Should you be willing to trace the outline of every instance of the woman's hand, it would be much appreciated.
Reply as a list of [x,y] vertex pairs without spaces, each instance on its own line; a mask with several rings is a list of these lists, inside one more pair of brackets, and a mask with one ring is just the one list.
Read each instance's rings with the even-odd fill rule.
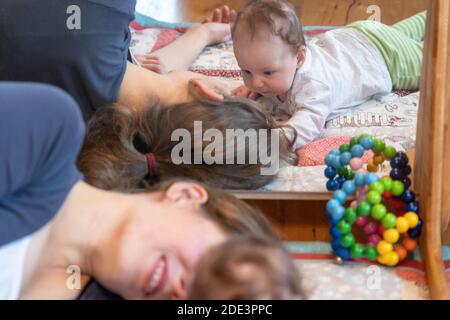
[[232,94],[239,97],[242,97],[254,100],[261,96],[258,93],[253,91],[249,89],[244,85],[243,85],[239,87],[238,87],[232,91]]

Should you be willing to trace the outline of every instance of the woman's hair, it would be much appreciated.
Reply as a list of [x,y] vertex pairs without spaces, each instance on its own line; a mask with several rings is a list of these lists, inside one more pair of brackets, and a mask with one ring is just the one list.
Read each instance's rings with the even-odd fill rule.
[[[155,104],[140,114],[130,108],[108,107],[99,109],[88,124],[84,146],[78,160],[78,167],[83,172],[86,182],[103,189],[110,190],[130,191],[154,184],[163,179],[178,177],[187,177],[219,187],[230,189],[256,189],[274,180],[275,174],[261,174],[261,170],[270,166],[261,160],[261,154],[276,158],[280,163],[293,161],[291,150],[292,143],[286,138],[285,130],[290,129],[278,126],[272,117],[264,112],[256,102],[246,99],[232,97],[218,103],[199,101],[166,107]],[[266,142],[258,136],[258,143],[248,141],[242,133],[253,131],[257,133],[263,131],[267,136]],[[230,136],[233,148],[227,155],[227,138],[231,128],[233,133],[240,133],[244,143],[239,144],[237,136]],[[206,142],[202,138],[206,132],[225,137],[223,142],[216,142],[214,138]],[[152,165],[156,170],[156,175],[149,175],[149,165],[146,155],[151,152],[154,161]],[[279,150],[272,150],[271,140],[274,132],[281,133],[275,136]],[[220,160],[212,163],[202,155],[206,154]],[[246,157],[244,163],[238,161],[242,155]],[[250,161],[252,153],[257,156]],[[195,142],[196,138],[200,139],[200,144]],[[211,142],[217,147],[212,149]],[[187,147],[181,148],[182,144]]]
[[209,250],[200,261],[188,290],[189,299],[200,300],[238,300],[277,299],[303,299],[304,295],[301,284],[301,278],[298,271],[288,253],[279,243],[267,238],[261,238],[252,235],[235,237],[224,243]]
[[278,36],[287,44],[293,47],[296,52],[302,46],[306,45],[302,24],[297,14],[294,6],[286,0],[251,0],[238,11],[232,27],[232,34],[234,38],[236,29],[239,24],[245,23],[244,27],[253,37],[260,32],[265,32],[268,30],[273,36]]
[[208,219],[215,223],[229,236],[241,236],[248,235],[273,241],[280,239],[280,236],[269,221],[261,211],[245,202],[226,192],[210,186],[187,179],[170,179],[152,186],[148,189],[151,191],[165,192],[174,182],[183,181],[188,181],[202,185],[208,194],[208,200],[202,207],[203,211]]

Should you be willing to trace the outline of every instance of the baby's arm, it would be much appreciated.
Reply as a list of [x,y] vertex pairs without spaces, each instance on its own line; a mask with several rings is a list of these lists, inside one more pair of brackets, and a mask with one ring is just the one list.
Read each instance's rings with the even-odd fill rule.
[[331,111],[332,97],[330,87],[320,82],[312,80],[302,85],[297,93],[295,100],[295,111],[293,115],[286,123],[295,129],[297,136],[293,148],[295,150],[313,141],[318,138]]

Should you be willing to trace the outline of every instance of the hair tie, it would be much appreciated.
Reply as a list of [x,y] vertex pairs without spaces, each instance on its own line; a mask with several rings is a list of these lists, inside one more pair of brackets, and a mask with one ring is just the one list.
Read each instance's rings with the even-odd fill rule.
[[156,163],[154,155],[151,151],[150,153],[146,154],[148,168],[149,176],[152,177],[156,176]]

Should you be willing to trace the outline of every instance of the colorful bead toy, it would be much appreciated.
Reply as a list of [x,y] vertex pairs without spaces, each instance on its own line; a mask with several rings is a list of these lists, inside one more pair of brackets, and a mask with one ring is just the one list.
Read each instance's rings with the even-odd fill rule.
[[[371,261],[377,261],[381,264],[388,266],[394,266],[406,259],[408,252],[414,251],[417,246],[417,239],[421,233],[423,223],[419,216],[419,209],[414,192],[409,189],[412,181],[408,178],[412,170],[406,153],[396,151],[392,146],[386,146],[385,141],[366,134],[350,139],[350,143],[341,145],[339,149],[332,150],[325,158],[326,168],[324,173],[328,181],[326,185],[329,191],[334,191],[333,197],[326,205],[328,220],[331,225],[330,234],[333,239],[331,245],[336,256],[343,260],[366,258]],[[358,244],[352,231],[353,225],[361,228],[367,237],[366,245]],[[388,160],[391,167],[390,175],[381,178],[375,173],[379,171],[381,165]],[[374,155],[365,168],[362,159],[364,153],[369,150],[373,150]],[[347,208],[343,206],[350,198],[355,198]]]

